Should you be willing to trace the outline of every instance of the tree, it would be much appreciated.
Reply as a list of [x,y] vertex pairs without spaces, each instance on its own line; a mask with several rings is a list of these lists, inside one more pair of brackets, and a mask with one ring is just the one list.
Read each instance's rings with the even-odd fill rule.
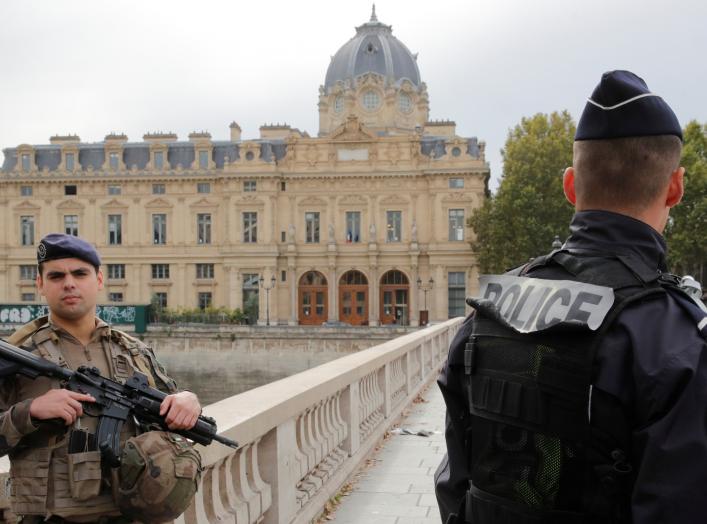
[[707,220],[707,125],[701,125],[695,121],[691,121],[684,130],[684,143],[681,164],[685,169],[685,193],[681,203],[671,210],[670,218],[666,231],[666,238],[669,249],[669,264],[672,271],[679,275],[690,274],[705,284],[707,277]]
[[482,273],[501,272],[549,251],[553,240],[557,234],[562,240],[569,234],[568,225],[573,213],[573,207],[565,200],[562,184],[562,175],[565,168],[572,165],[572,147],[575,131],[575,125],[568,111],[539,114],[524,119],[509,132],[502,154],[503,162],[503,173],[497,193],[485,201],[482,207],[476,210],[469,219],[469,226],[474,229],[477,238],[471,243],[477,255]]

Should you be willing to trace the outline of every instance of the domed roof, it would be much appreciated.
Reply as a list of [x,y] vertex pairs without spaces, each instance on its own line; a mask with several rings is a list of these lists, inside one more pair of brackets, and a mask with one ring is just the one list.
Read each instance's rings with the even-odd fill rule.
[[402,42],[392,35],[392,27],[379,22],[376,16],[374,6],[370,21],[356,28],[356,35],[343,46],[339,50],[333,57],[327,71],[325,81],[325,87],[330,88],[340,81],[355,77],[368,72],[374,72],[380,74],[393,83],[406,78],[416,86],[421,85],[420,74],[415,57]]

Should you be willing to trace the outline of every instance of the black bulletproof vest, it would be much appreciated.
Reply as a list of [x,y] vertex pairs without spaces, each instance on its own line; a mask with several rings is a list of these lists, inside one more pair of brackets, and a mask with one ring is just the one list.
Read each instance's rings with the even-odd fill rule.
[[617,399],[592,387],[595,353],[611,323],[629,303],[663,291],[659,282],[660,274],[638,260],[599,253],[558,251],[535,261],[518,272],[500,277],[490,277],[481,290],[487,296],[467,301],[476,311],[473,331],[466,346],[464,362],[471,422],[469,445],[471,479],[466,501],[466,521],[476,524],[575,523],[630,522],[630,492],[633,481],[630,458],[630,426]]

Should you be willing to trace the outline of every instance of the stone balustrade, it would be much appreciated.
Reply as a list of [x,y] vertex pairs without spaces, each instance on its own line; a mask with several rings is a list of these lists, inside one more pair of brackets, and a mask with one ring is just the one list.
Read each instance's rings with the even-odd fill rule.
[[[411,333],[278,381],[256,388],[207,406],[203,412],[217,420],[220,434],[238,441],[242,446],[236,451],[216,443],[200,449],[205,467],[197,495],[192,505],[175,523],[194,524],[229,522],[241,524],[307,523],[321,512],[327,500],[335,494],[425,385],[435,379],[446,356],[449,344],[463,321],[458,318]],[[7,472],[7,462],[0,464],[0,472]]]

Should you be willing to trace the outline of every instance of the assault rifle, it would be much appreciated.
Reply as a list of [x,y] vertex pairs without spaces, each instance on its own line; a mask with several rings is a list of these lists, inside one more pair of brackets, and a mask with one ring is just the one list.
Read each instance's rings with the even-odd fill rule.
[[[96,367],[81,366],[75,371],[62,367],[31,353],[0,340],[0,378],[18,374],[34,379],[40,376],[48,377],[62,381],[62,387],[75,392],[92,395],[96,403],[83,403],[84,415],[99,417],[95,437],[102,455],[110,465],[117,465],[120,454],[120,435],[122,426],[132,415],[139,423],[169,431],[164,418],[160,413],[160,406],[166,394],[150,386],[146,375],[137,371],[123,384],[102,376]],[[237,442],[217,434],[217,425],[212,417],[200,416],[194,427],[188,430],[172,431],[202,445],[209,445],[214,440],[235,449],[239,447]]]

